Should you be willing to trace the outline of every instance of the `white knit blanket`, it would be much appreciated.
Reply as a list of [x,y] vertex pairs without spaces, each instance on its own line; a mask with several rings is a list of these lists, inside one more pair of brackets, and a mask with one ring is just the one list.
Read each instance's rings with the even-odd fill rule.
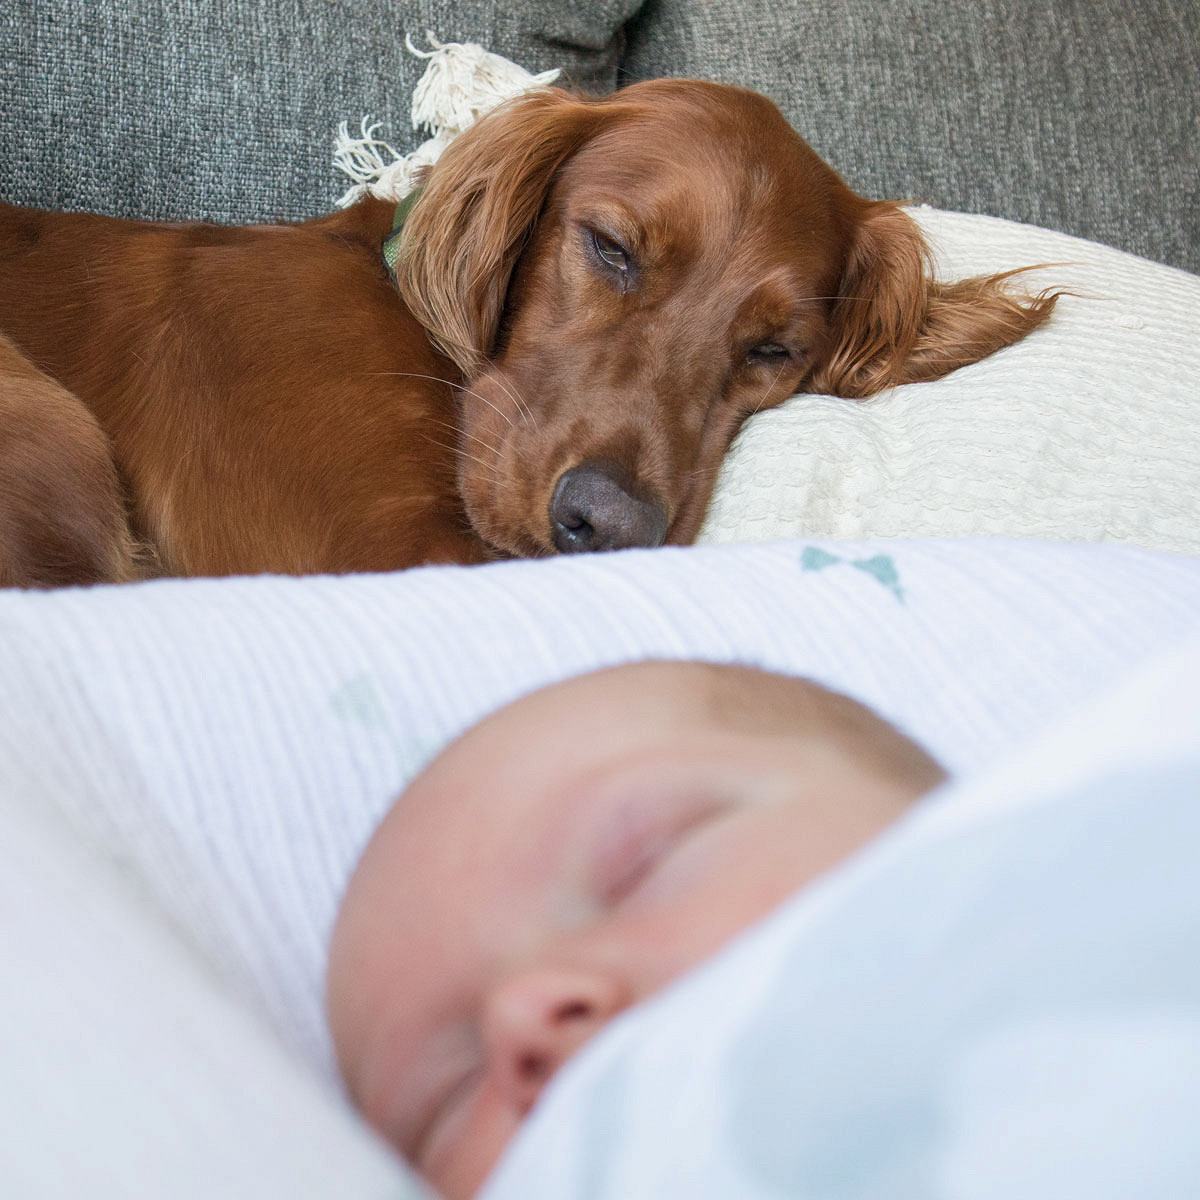
[[959,277],[1042,263],[1053,264],[1028,276],[1032,287],[1063,285],[1077,294],[1062,297],[1049,324],[1018,344],[934,383],[904,386],[864,402],[803,395],[748,422],[725,461],[701,541],[753,541],[787,537],[968,536],[979,535],[1118,542],[1200,554],[1200,277],[1063,234],[993,218],[920,208],[912,211],[934,245],[943,276]]

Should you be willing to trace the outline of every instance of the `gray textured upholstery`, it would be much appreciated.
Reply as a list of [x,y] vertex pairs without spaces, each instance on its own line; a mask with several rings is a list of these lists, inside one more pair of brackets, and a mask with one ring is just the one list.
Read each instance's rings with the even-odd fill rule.
[[569,5],[546,0],[505,3],[498,0],[1,0],[0,10],[0,198],[35,207],[91,210],[142,218],[199,217],[232,222],[309,216],[328,210],[347,182],[330,165],[337,121],[372,114],[385,121],[395,146],[409,151],[422,139],[409,126],[410,95],[425,65],[405,51],[404,34],[422,46],[427,28],[444,41],[476,41],[536,71],[558,66],[583,90],[608,91],[615,86],[622,27],[636,0],[615,0]]
[[330,166],[333,130],[340,119],[382,118],[397,148],[410,149],[421,139],[408,128],[409,96],[424,66],[404,50],[404,33],[480,42],[535,71],[560,65],[583,91],[606,91],[620,81],[670,74],[717,78],[757,88],[776,100],[801,133],[863,193],[994,214],[1062,229],[1200,272],[1200,0],[591,0],[587,2],[475,0],[0,0],[0,198],[24,204],[143,217],[206,217],[227,222],[295,218],[327,210],[346,182]]
[[927,202],[942,208],[989,213],[1066,231],[1200,272],[1200,2],[1196,0],[747,0],[649,0],[630,29],[623,80],[669,75],[692,75],[742,84],[771,96],[805,138],[863,194]]

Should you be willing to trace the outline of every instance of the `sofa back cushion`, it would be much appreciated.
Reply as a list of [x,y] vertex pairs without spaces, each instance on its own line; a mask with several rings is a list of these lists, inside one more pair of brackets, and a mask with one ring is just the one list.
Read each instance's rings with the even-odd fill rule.
[[93,211],[144,219],[207,219],[237,223],[305,218],[329,211],[347,184],[331,164],[335,130],[342,119],[354,127],[368,114],[384,123],[383,132],[402,154],[413,150],[427,135],[410,127],[411,93],[426,64],[405,49],[406,34],[424,49],[427,29],[442,41],[470,41],[510,58],[533,72],[560,67],[567,82],[585,91],[607,92],[615,86],[621,26],[637,4],[632,0],[573,7],[542,0],[513,5],[490,0],[148,0],[100,3],[94,0],[6,0],[0,7],[0,199],[33,207]]
[[798,131],[862,194],[927,203],[940,208],[996,215],[1068,232],[1200,272],[1200,88],[1200,6],[1193,0],[1163,0],[1142,4],[1101,4],[1091,0],[980,0],[949,5],[942,0],[658,0],[630,28],[623,77],[694,76],[718,79],[760,90],[775,100]]

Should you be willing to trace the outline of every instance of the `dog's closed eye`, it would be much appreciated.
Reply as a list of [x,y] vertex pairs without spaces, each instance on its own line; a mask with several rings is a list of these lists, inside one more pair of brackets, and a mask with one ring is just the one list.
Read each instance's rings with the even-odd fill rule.
[[592,256],[602,270],[614,278],[623,293],[631,286],[634,270],[634,264],[632,256],[616,239],[599,230],[593,229],[589,231],[589,247]]
[[748,361],[753,364],[771,366],[778,368],[784,366],[795,357],[791,350],[777,342],[763,342],[750,349],[747,354]]

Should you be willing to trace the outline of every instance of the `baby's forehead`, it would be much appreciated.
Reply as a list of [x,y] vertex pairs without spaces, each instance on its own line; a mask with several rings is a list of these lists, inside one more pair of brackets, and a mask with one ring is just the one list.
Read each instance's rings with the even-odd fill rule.
[[567,680],[519,698],[485,717],[437,754],[400,795],[385,822],[391,869],[405,868],[413,888],[419,890],[428,874],[469,870],[472,856],[491,846],[486,865],[489,871],[508,866],[505,856],[525,858],[520,848],[538,832],[556,829],[562,822],[564,808],[586,809],[590,790],[579,785],[629,756],[665,747],[711,724],[713,708],[694,664],[650,664],[638,663]]
[[[624,664],[568,679],[519,697],[483,718],[443,750],[422,773],[442,786],[460,789],[501,784],[508,775],[535,775],[550,770],[569,771],[675,738],[711,730],[795,734],[805,718],[816,714],[836,698],[808,681],[777,676],[751,667],[734,664],[655,660]],[[428,780],[419,776],[410,790],[422,789]]]
[[621,665],[574,677],[519,697],[483,718],[440,752],[399,797],[392,818],[403,827],[411,854],[421,859],[420,839],[462,838],[465,845],[476,844],[487,829],[501,832],[510,824],[524,822],[540,829],[555,820],[560,804],[574,798],[578,779],[606,770],[630,756],[702,745],[710,749],[721,743],[707,740],[722,735],[796,738],[823,707],[836,699],[815,685],[739,665],[694,662],[648,661]]

